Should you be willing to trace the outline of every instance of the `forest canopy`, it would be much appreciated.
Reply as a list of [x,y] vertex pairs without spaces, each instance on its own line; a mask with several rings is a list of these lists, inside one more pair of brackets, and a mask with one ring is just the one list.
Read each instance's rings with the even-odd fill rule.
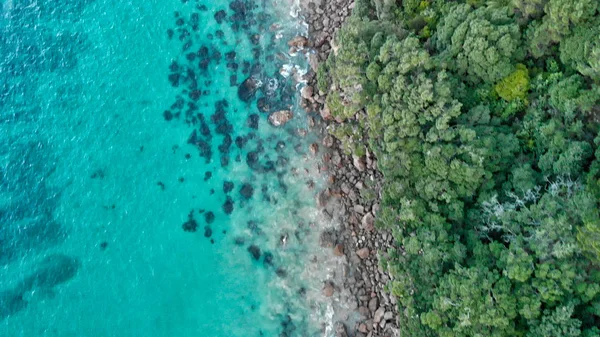
[[328,92],[327,105],[338,122],[332,131],[350,154],[363,155],[367,148],[378,157],[378,169],[385,175],[381,210],[377,215],[378,225],[393,232],[397,246],[383,265],[394,276],[388,287],[398,300],[402,335],[412,337],[521,336],[530,337],[553,336],[600,336],[600,147],[600,6],[598,0],[478,0],[456,1],[430,0],[356,0],[353,15],[336,35],[336,49],[318,71],[319,90]]

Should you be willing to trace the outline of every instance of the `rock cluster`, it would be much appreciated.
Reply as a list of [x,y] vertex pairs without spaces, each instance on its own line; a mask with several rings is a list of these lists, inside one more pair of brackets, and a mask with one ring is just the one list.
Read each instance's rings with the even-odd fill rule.
[[[348,266],[343,285],[324,284],[323,294],[328,297],[342,287],[351,295],[347,299],[348,305],[361,318],[356,322],[337,322],[335,328],[336,336],[376,337],[399,336],[396,300],[382,288],[390,281],[390,277],[380,266],[379,256],[393,246],[394,240],[390,233],[375,228],[374,224],[379,208],[379,193],[383,178],[377,168],[377,159],[370,153],[362,157],[345,155],[341,149],[339,141],[323,131],[322,147],[323,166],[329,176],[329,187],[317,194],[316,202],[319,207],[323,207],[325,212],[335,213],[341,225],[338,231],[328,231],[321,234],[320,245],[332,250],[332,254],[346,261]],[[302,91],[302,105],[309,114],[309,125],[315,123],[310,114],[315,112],[322,117],[316,122],[324,130],[329,123],[336,123],[325,105],[326,93],[316,90],[315,73],[320,62],[324,62],[334,47],[332,43],[333,37],[354,6],[354,0],[338,0],[332,1],[306,0],[301,4],[309,26],[308,47],[312,48],[309,57],[312,71],[308,75],[308,84]],[[310,151],[316,154],[318,147],[314,146],[315,151]]]

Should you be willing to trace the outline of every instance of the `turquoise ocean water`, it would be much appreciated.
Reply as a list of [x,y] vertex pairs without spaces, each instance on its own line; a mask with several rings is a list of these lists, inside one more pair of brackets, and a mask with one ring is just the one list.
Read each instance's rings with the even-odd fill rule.
[[[314,190],[307,186],[310,179],[319,187],[318,166],[307,150],[312,136],[298,137],[297,128],[306,128],[304,114],[297,108],[298,84],[293,78],[306,66],[302,54],[289,56],[286,41],[306,30],[302,20],[294,16],[295,1],[151,0],[3,0],[0,18],[0,332],[0,336],[42,337],[141,336],[317,336],[329,310],[319,296],[322,268],[315,264],[317,230],[322,217],[314,207]],[[267,121],[269,111],[292,109],[296,117],[283,128],[272,127]],[[250,76],[261,87],[252,95],[239,87]]]

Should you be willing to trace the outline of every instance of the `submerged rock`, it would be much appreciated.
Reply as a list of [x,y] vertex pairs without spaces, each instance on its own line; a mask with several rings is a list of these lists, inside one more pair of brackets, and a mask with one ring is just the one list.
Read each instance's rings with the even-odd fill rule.
[[279,110],[281,111],[277,111],[270,114],[268,119],[270,123],[274,126],[280,126],[284,125],[290,120],[293,118],[293,113],[289,110]]
[[205,213],[205,220],[207,224],[210,224],[214,222],[215,218],[215,216],[213,212],[210,211]]
[[211,228],[209,226],[205,226],[204,229],[204,235],[206,238],[210,238],[211,237],[213,232]]
[[223,184],[223,189],[224,193],[228,193],[232,191],[234,187],[234,183],[229,181],[224,181]]
[[245,183],[242,186],[241,190],[240,188],[240,193],[245,199],[249,199],[253,196],[254,190],[254,189],[251,184]]
[[260,256],[261,256],[261,252],[259,247],[255,245],[252,245],[248,247],[248,251],[255,260],[259,260]]
[[189,218],[182,226],[183,230],[187,232],[196,232],[198,227],[198,223],[192,218]]
[[228,215],[232,213],[234,208],[234,203],[232,198],[228,196],[227,197],[225,202],[223,205],[223,211]]

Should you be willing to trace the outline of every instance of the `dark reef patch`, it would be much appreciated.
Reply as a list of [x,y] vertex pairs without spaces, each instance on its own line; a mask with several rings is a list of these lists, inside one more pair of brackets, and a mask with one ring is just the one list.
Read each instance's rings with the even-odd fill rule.
[[227,195],[226,200],[222,207],[224,212],[229,215],[230,214],[233,212],[234,208],[234,203],[232,198],[228,196]]
[[228,193],[232,191],[234,187],[234,183],[229,181],[224,181],[223,184],[223,189],[224,193]]
[[214,222],[215,218],[215,216],[213,212],[211,211],[209,211],[204,214],[206,224],[212,224]]
[[212,236],[213,232],[212,230],[209,226],[205,226],[204,229],[204,237],[209,238]]
[[255,114],[251,114],[248,118],[246,123],[247,125],[248,126],[253,129],[258,129],[259,123],[259,115]]
[[246,199],[250,199],[253,195],[254,191],[254,189],[252,185],[248,183],[244,183],[241,188],[240,190],[240,194]]
[[261,255],[261,251],[259,247],[255,245],[250,245],[247,250],[249,250],[248,251],[254,260],[259,260]]
[[215,13],[214,18],[217,22],[218,24],[222,24],[225,19],[226,19],[227,15],[227,14],[224,10],[220,10]]

